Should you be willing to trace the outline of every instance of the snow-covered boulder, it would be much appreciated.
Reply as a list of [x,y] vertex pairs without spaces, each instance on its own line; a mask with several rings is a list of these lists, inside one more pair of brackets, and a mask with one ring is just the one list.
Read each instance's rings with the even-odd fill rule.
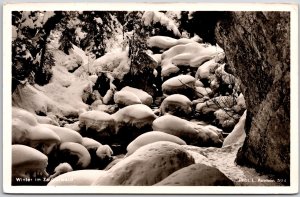
[[56,133],[60,138],[61,143],[68,142],[73,142],[81,144],[82,142],[82,136],[77,132],[71,129],[66,128],[48,124],[40,124],[50,129]]
[[218,124],[222,126],[222,128],[233,128],[234,126],[237,122],[240,117],[239,115],[234,113],[234,111],[227,108],[223,109],[218,109],[218,110],[214,112],[214,114],[218,123]]
[[75,131],[78,132],[80,132],[79,121],[76,121],[76,122],[68,124],[65,124],[64,127]]
[[85,137],[83,137],[82,144],[87,150],[93,149],[91,150],[97,150],[102,144],[95,140],[91,138]]
[[136,105],[131,105],[123,108],[118,111],[112,115],[116,123],[116,132],[118,132],[119,128],[123,126],[133,126],[139,128],[141,128],[147,125],[151,125],[156,116],[151,109],[147,106],[143,104],[134,104]]
[[162,49],[168,49],[174,46],[179,45],[191,43],[195,42],[195,40],[193,39],[183,38],[177,39],[166,36],[151,36],[147,41],[147,45],[150,47],[156,47]]
[[26,123],[26,117],[24,122],[21,119],[17,118],[13,118],[12,121],[12,144],[21,144],[29,146],[38,150],[44,153],[45,154],[49,154],[56,145],[60,143],[60,138],[55,132],[50,129],[39,124],[32,126]]
[[[64,158],[73,168],[81,168],[79,169],[85,168],[89,165],[91,161],[91,157],[88,151],[83,145],[73,142],[65,142],[60,145],[59,150],[63,152]],[[71,156],[76,156],[78,159],[76,163],[75,164],[72,160]],[[71,161],[68,161],[69,160]]]
[[196,73],[195,78],[197,79],[204,80],[202,79],[212,80],[213,74],[214,76],[215,70],[221,65],[214,60],[216,59],[212,59],[204,63],[200,66],[199,67]]
[[51,124],[57,126],[59,126],[58,122],[55,120],[47,116],[42,116],[36,115],[36,120],[37,118],[38,123],[43,124]]
[[54,170],[54,175],[53,173],[50,177],[49,175],[49,179],[52,179],[62,174],[73,171],[73,169],[70,164],[69,164],[65,162],[66,163],[60,163]]
[[125,106],[136,104],[141,104],[141,102],[139,98],[133,93],[125,90],[121,90],[121,91],[115,93],[114,96],[114,101],[115,103],[120,105]]
[[152,143],[159,141],[168,141],[173,142],[180,145],[186,145],[185,141],[173,135],[168,134],[163,132],[157,131],[150,131],[152,132],[147,132],[139,136],[130,143],[127,147],[127,152],[126,156],[128,156],[135,152],[135,151],[141,147],[146,145]]
[[48,176],[48,173],[46,172],[46,168],[48,164],[48,160],[47,156],[35,149],[24,145],[12,145],[12,178],[34,178],[29,176],[31,175],[31,174],[35,176],[40,175],[44,178]]
[[188,115],[192,112],[192,103],[190,100],[190,99],[183,95],[179,94],[173,94],[164,99],[160,107],[160,113],[163,115],[167,113],[177,116],[184,117]]
[[163,77],[167,77],[173,74],[175,74],[179,72],[180,70],[178,67],[172,64],[163,64],[165,65],[161,65],[162,70],[161,71],[161,76]]
[[174,135],[182,139],[189,145],[193,145],[203,147],[210,146],[214,146],[218,147],[222,145],[223,139],[221,132],[222,130],[212,126],[206,126],[200,125],[172,115],[165,115],[158,118],[154,121],[152,126],[153,130],[156,130],[164,132],[169,134]]
[[140,89],[135,88],[127,86],[122,88],[121,92],[122,90],[130,92],[134,94],[140,99],[141,103],[149,106],[152,104],[153,100],[152,96],[150,95],[146,92]]
[[198,67],[206,61],[210,60],[215,57],[220,53],[223,53],[223,49],[219,47],[214,46],[210,45],[195,43],[197,42],[194,42],[183,45],[177,45],[164,52],[162,55],[162,60],[161,62],[162,66],[172,64],[176,66],[183,66]]
[[217,96],[219,97],[215,97],[203,103],[200,103],[196,105],[196,111],[202,114],[208,114],[208,113],[217,111],[219,109],[231,108],[236,104],[236,100],[235,97],[231,96]]
[[76,54],[71,54],[67,56],[63,64],[63,66],[65,66],[69,72],[72,72],[76,70],[83,62],[82,58],[78,55]]
[[195,89],[197,96],[201,98],[206,96],[207,97],[208,97],[213,93],[211,89],[206,87],[196,87]]
[[82,135],[87,136],[89,136],[97,140],[99,140],[102,138],[107,138],[111,137],[114,133],[114,131],[115,121],[113,116],[107,113],[100,111],[87,111],[89,112],[82,113],[79,117],[79,126],[81,130]]
[[133,154],[120,161],[108,170],[107,170],[105,175],[98,178],[92,185],[128,185],[143,186],[152,185],[158,182],[177,170],[192,164],[194,163],[194,159],[179,145],[172,142],[161,141],[159,142],[155,142],[144,146],[135,151]]
[[199,164],[193,164],[187,167],[181,169],[173,173],[155,185],[156,186],[234,186],[234,185],[233,181],[232,181],[219,170],[217,168],[197,163]]
[[68,172],[59,176],[56,177],[50,181],[47,185],[48,186],[89,186],[106,172],[101,170],[78,170],[76,171]]
[[113,152],[109,145],[101,145],[97,148],[96,153],[96,155],[101,159],[111,158],[113,154]]
[[235,126],[231,133],[225,138],[223,143],[223,147],[237,143],[240,143],[244,141],[246,136],[245,129],[245,124],[247,113],[247,111],[244,111],[244,113],[239,120],[239,121]]
[[162,88],[163,92],[164,93],[168,95],[175,94],[182,94],[188,96],[188,97],[191,96],[190,94],[194,93],[195,83],[195,78],[189,75],[179,75],[169,79],[162,84]]
[[26,110],[21,108],[13,107],[12,108],[12,119],[16,118],[20,119],[25,123],[32,126],[36,126],[38,124],[37,119],[34,115],[35,114],[33,114]]

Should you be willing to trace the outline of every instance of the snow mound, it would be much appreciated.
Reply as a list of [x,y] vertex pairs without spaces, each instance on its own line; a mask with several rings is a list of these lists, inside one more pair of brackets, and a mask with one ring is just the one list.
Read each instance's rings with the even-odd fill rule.
[[114,78],[120,79],[120,81],[129,70],[130,61],[128,57],[128,49],[124,50],[120,49],[117,50],[117,49],[112,52],[107,53],[94,61],[90,63],[84,65],[77,69],[74,73],[76,76],[80,76],[84,73],[87,73],[96,74],[100,72],[108,72],[112,74]]
[[175,171],[194,163],[194,159],[179,145],[172,142],[161,141],[159,142],[155,142],[144,146],[135,151],[133,154],[120,161],[110,168],[105,175],[98,178],[92,185],[128,185],[143,186],[152,185],[158,182],[166,177]]
[[102,144],[95,140],[91,138],[85,137],[83,137],[82,144],[87,150],[93,149],[97,149],[98,147],[102,145]]
[[195,43],[197,42],[194,42],[183,45],[177,45],[164,52],[162,55],[162,62],[161,60],[162,67],[169,65],[179,66],[183,66],[198,67],[206,61],[210,60],[218,55],[218,54],[223,53],[223,49],[217,46]]
[[177,39],[166,36],[151,36],[153,37],[149,37],[149,39],[147,41],[147,45],[150,47],[157,47],[161,49],[168,49],[177,45],[182,45],[190,43],[193,43],[197,41],[197,39],[194,38],[189,39],[187,38],[183,38]]
[[68,172],[59,176],[56,177],[50,181],[47,185],[48,186],[88,186],[90,185],[105,173],[106,173],[106,171],[98,170],[78,170],[76,171]]
[[181,169],[173,173],[163,180],[155,185],[158,186],[212,186],[234,186],[234,183],[219,170],[217,168],[209,166],[202,164],[193,164],[189,166]]
[[189,115],[192,111],[192,103],[190,100],[190,99],[183,95],[179,94],[173,94],[164,99],[160,107],[160,113],[163,115],[167,113],[177,116],[185,116]]
[[86,168],[90,163],[91,161],[91,157],[88,151],[85,147],[80,144],[73,142],[65,142],[61,144],[59,148],[61,152],[62,151],[67,150],[72,155],[74,155],[78,157],[78,161],[76,165],[82,168]]
[[20,108],[14,107],[12,107],[12,119],[18,119],[22,120],[25,123],[31,126],[36,126],[38,123],[36,118],[33,114],[26,110]]
[[157,131],[152,131],[143,134],[139,136],[134,140],[127,146],[127,152],[126,156],[128,156],[135,152],[135,151],[141,147],[146,145],[152,143],[159,141],[168,141],[173,142],[180,145],[186,145],[186,143],[181,139],[173,135],[168,134],[163,132]]
[[[127,126],[133,125],[139,128],[140,128],[146,125],[151,125],[156,116],[151,109],[147,106],[143,104],[135,104],[123,108],[118,111],[112,115],[117,125],[117,127],[121,125],[129,125]],[[118,128],[116,131],[117,132]]]
[[162,116],[153,121],[152,127],[154,131],[155,130],[161,131],[169,134],[174,135],[184,140],[187,144],[191,145],[200,146],[216,146],[218,147],[222,145],[223,139],[223,138],[221,134],[221,130],[211,125],[207,126],[200,125],[172,115],[166,115]]
[[73,142],[81,144],[82,142],[82,136],[77,132],[73,130],[64,127],[54,126],[56,125],[44,124],[40,124],[52,130],[53,131],[60,137],[61,143],[68,142]]
[[42,153],[35,149],[24,145],[12,145],[12,177],[15,178],[31,178],[30,174],[36,173],[34,174],[41,174],[46,177],[48,176],[48,173],[46,172],[46,168],[48,164],[48,157]]
[[105,157],[111,158],[113,154],[113,152],[109,145],[101,145],[97,148],[96,153],[96,154],[99,158],[103,159],[107,158]]
[[169,30],[173,32],[175,36],[179,36],[180,38],[181,34],[180,31],[179,31],[177,26],[174,21],[165,15],[164,13],[156,11],[145,11],[142,17],[143,22],[145,26],[149,26],[156,23],[159,23],[164,26]]
[[55,173],[50,176],[49,175],[49,179],[52,179],[60,175],[68,172],[73,171],[73,169],[70,164],[66,163],[60,163],[54,170]]
[[215,72],[215,70],[221,65],[219,64],[214,60],[216,59],[212,59],[204,63],[198,68],[195,78],[198,79],[202,80],[205,79],[211,80],[213,79],[212,75],[213,76]]
[[123,88],[122,88],[121,92],[123,90],[130,92],[134,94],[139,98],[143,105],[144,104],[150,106],[152,104],[153,100],[152,96],[150,95],[146,92],[140,89],[135,88],[127,86]]
[[173,94],[185,94],[186,92],[186,90],[193,90],[195,86],[195,78],[189,75],[179,75],[169,79],[162,84],[162,89],[164,93],[168,95]]
[[82,113],[79,117],[79,127],[85,130],[86,131],[90,129],[95,131],[98,133],[106,132],[110,132],[112,127],[113,127],[115,122],[113,116],[107,113],[100,111],[87,111],[89,112]]
[[129,91],[121,89],[123,90],[120,91],[115,93],[114,96],[114,102],[117,104],[126,106],[136,104],[141,104],[141,100],[136,96],[137,95]]
[[235,126],[231,133],[226,137],[223,143],[223,147],[231,145],[237,143],[242,143],[245,139],[246,135],[244,127],[245,127],[245,123],[247,111],[245,111],[241,117],[239,121]]

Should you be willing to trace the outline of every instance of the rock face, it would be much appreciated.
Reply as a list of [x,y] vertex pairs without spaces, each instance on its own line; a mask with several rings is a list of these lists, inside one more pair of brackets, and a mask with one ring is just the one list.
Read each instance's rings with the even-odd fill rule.
[[239,151],[236,160],[238,164],[250,166],[265,173],[289,180],[290,168],[290,40],[290,16],[288,12],[235,12],[229,14],[225,20],[221,19],[215,29],[216,39],[218,43],[225,51],[230,70],[241,80],[242,86],[242,90],[246,103],[248,111],[245,126],[245,130],[247,135],[244,145]]

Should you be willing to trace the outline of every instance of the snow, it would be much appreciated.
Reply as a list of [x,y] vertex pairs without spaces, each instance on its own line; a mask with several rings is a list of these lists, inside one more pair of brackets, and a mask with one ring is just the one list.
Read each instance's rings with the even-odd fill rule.
[[142,17],[143,22],[145,26],[149,26],[156,23],[160,23],[161,25],[166,27],[169,30],[173,32],[175,36],[179,36],[180,38],[181,34],[180,31],[178,29],[178,25],[176,25],[175,21],[167,17],[164,13],[156,11],[145,11]]
[[153,121],[156,117],[157,116],[153,113],[152,109],[147,106],[143,104],[135,104],[123,108],[118,111],[112,115],[115,120],[116,123],[119,124],[124,123],[130,125],[143,124],[139,126],[141,126],[149,123]]
[[68,172],[73,171],[73,169],[70,164],[66,163],[60,163],[54,170],[55,173],[48,178],[51,179],[52,179],[60,175]]
[[125,105],[126,106],[136,104],[141,104],[141,101],[137,95],[129,91],[123,89],[120,91],[115,93],[114,96],[114,102],[117,104]]
[[76,171],[68,172],[57,177],[50,181],[47,186],[88,186],[90,185],[99,178],[102,174],[106,173],[106,171],[98,170],[78,170]]
[[[192,144],[194,145],[200,143],[201,146],[205,145],[203,146],[211,145],[209,146],[218,145],[222,143],[221,130],[211,125],[207,126],[200,125],[172,115],[167,114],[158,118],[153,122],[152,126],[153,130],[161,131],[170,134],[177,136],[186,141],[187,144]],[[213,142],[212,144],[210,143]]]
[[31,113],[21,108],[13,107],[12,108],[12,119],[19,119],[23,121],[25,123],[29,125],[34,126],[38,124],[36,117]]
[[196,87],[195,90],[196,88],[197,96],[201,98],[205,96],[208,96],[212,94],[212,90],[210,88],[200,87]]
[[179,94],[173,94],[164,99],[162,103],[161,102],[160,110],[162,115],[166,113],[170,113],[171,110],[172,114],[183,113],[184,111],[185,115],[192,113],[192,103],[190,100],[190,99],[183,95]]
[[18,31],[17,33],[18,29],[16,26],[12,25],[12,41],[14,41],[18,36]]
[[179,75],[174,77],[173,77],[169,79],[162,84],[162,90],[165,92],[172,92],[174,90],[181,89],[194,88],[195,82],[195,78],[189,75]]
[[127,153],[126,156],[128,156],[132,154],[134,152],[141,147],[145,145],[159,141],[168,141],[173,142],[180,145],[186,145],[185,141],[173,135],[168,134],[163,132],[157,131],[150,131],[139,136],[128,145],[126,151],[127,149]]
[[70,154],[78,156],[78,160],[77,165],[78,165],[83,168],[85,168],[89,165],[91,161],[91,157],[88,151],[83,145],[73,142],[65,142],[61,144],[59,148],[61,150],[69,150],[70,152]]
[[14,145],[12,145],[12,166],[14,167],[18,167],[22,168],[22,165],[29,165],[33,168],[46,168],[48,164],[48,157],[39,151],[35,149],[24,145],[16,144]]
[[198,79],[202,80],[203,79],[207,79],[212,80],[212,75],[214,75],[215,70],[221,65],[217,63],[216,63],[215,59],[212,59],[204,63],[198,68],[195,78]]
[[149,37],[147,41],[147,45],[150,47],[157,47],[161,49],[168,49],[177,45],[182,45],[190,43],[193,43],[201,39],[197,38],[197,37],[190,38],[192,39],[184,38],[176,39],[171,37],[165,36],[151,36],[153,37]]
[[54,126],[56,125],[45,124],[41,124],[41,125],[46,127],[52,130],[53,131],[60,137],[61,143],[67,142],[71,142],[82,143],[82,136],[77,132],[73,130],[64,127]]
[[96,154],[99,158],[104,159],[107,157],[111,158],[113,154],[113,152],[109,145],[101,145],[101,147],[100,145],[96,151]]
[[82,65],[85,65],[89,63],[89,58],[83,50],[76,46],[77,45],[72,44],[72,49],[70,49],[70,53],[80,57],[82,61]]
[[122,79],[125,74],[129,71],[129,67],[130,61],[128,57],[128,48],[125,50],[121,50],[123,49],[119,48],[112,51],[114,52],[109,52],[95,60],[95,61],[89,63],[82,66],[73,73],[77,76],[79,76],[85,72],[87,73],[96,74],[100,72],[108,72],[112,74],[114,78]]
[[240,143],[239,144],[244,142],[246,136],[245,129],[245,124],[247,113],[246,109],[245,111],[242,116],[241,116],[239,121],[235,126],[231,133],[226,137],[223,143],[223,147],[231,145],[236,143]]
[[172,64],[175,66],[183,66],[198,67],[204,62],[210,60],[216,56],[220,53],[224,53],[222,48],[211,45],[203,44],[195,43],[197,42],[193,42],[187,44],[177,45],[169,49],[162,54],[162,63],[161,61],[162,66]]
[[97,149],[98,147],[102,145],[102,144],[95,140],[91,138],[85,137],[83,137],[82,144],[85,148],[89,150],[90,149]]
[[113,116],[107,113],[100,111],[87,111],[89,112],[82,113],[79,117],[79,127],[82,127],[86,129],[86,130],[89,129],[96,130],[94,131],[100,132],[114,125],[114,120]]
[[161,65],[162,69],[161,74],[162,77],[167,77],[171,75],[171,74],[175,74],[178,73],[179,69],[178,67],[172,64],[163,64],[165,65]]
[[129,86],[125,86],[127,87],[122,88],[122,90],[133,93],[134,94],[138,97],[142,104],[144,104],[150,106],[152,104],[153,100],[152,96],[150,95],[146,92],[140,89],[134,88]]

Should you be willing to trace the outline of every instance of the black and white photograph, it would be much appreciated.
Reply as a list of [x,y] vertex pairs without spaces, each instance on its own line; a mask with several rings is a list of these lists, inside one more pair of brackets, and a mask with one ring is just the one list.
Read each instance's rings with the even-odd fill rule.
[[294,193],[298,192],[298,79],[297,45],[298,41],[298,6],[290,4],[259,5],[237,4],[216,5],[196,3],[166,4],[145,3],[69,4],[32,3],[28,4],[8,4],[4,6],[4,42],[3,87],[4,103],[3,156],[4,190],[9,193],[167,193],[171,194],[184,193]]

